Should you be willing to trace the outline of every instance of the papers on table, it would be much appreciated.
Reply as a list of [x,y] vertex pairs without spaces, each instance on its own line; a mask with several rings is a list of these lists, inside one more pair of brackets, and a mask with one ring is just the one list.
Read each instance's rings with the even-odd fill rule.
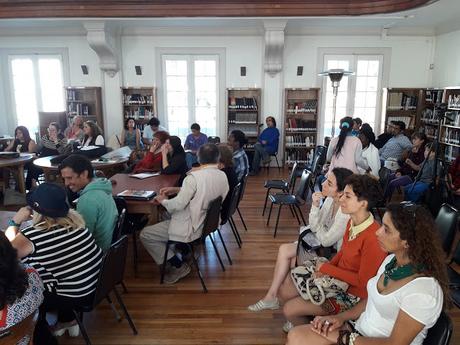
[[156,172],[154,173],[141,173],[129,175],[131,177],[140,179],[144,179],[149,178],[155,176],[159,176],[160,174],[160,172]]
[[152,198],[156,195],[156,191],[136,190],[125,190],[122,192],[117,194],[117,196],[122,197],[127,199],[142,200],[148,200]]

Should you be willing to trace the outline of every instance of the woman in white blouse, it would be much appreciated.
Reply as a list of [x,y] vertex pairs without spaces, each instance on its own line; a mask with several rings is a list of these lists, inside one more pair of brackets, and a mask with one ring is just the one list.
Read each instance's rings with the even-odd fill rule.
[[[328,175],[326,180],[322,184],[322,192],[313,193],[312,197],[313,201],[309,216],[309,225],[310,229],[323,247],[334,246],[339,250],[344,233],[350,216],[342,213],[340,209],[339,200],[345,187],[345,180],[354,173],[348,169],[342,168],[334,168]],[[297,242],[280,245],[272,282],[270,287],[263,299],[248,307],[249,311],[257,312],[268,309],[279,309],[278,291],[282,283],[291,270],[294,266],[297,253]],[[325,199],[321,208],[320,203],[322,199]]]
[[102,131],[98,125],[92,121],[85,121],[83,129],[84,133],[83,146],[104,146],[105,144],[103,134],[102,136]]
[[[289,333],[287,345],[305,344],[326,345],[332,344],[361,345],[395,344],[402,345],[422,345],[428,330],[434,325],[446,303],[443,295],[448,296],[448,278],[443,260],[444,256],[439,241],[434,222],[428,211],[421,206],[405,202],[400,204],[390,204],[383,218],[383,226],[376,232],[382,249],[392,254],[384,260],[375,277],[371,278],[367,283],[368,299],[362,300],[353,308],[336,316],[316,317],[311,324],[296,327]],[[350,320],[358,320],[354,324],[347,322]]]
[[361,141],[363,149],[362,152],[362,157],[366,159],[369,166],[367,171],[358,166],[359,173],[363,174],[367,172],[378,179],[379,177],[379,172],[381,165],[378,149],[374,145],[375,140],[375,136],[371,127],[369,124],[366,123],[362,125],[359,134],[359,138]]

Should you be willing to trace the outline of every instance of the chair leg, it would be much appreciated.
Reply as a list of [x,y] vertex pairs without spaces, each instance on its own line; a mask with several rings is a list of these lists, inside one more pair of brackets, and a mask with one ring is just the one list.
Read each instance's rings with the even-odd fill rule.
[[266,207],[267,203],[269,194],[269,192],[271,189],[272,188],[267,188],[267,190],[265,200],[263,211],[262,215],[263,217],[266,209]]
[[[120,322],[121,321],[121,317],[112,301],[109,295],[108,296],[107,294],[106,299],[110,306],[113,312],[114,313],[117,320],[118,321]],[[116,289],[115,287],[114,290]]]
[[239,207],[237,207],[237,211],[244,227],[245,229],[246,232],[248,230],[243,217],[239,209]]
[[217,232],[219,236],[225,252],[228,259],[230,265],[232,265],[232,261],[227,249],[227,248],[224,241],[219,228],[217,228]]
[[299,206],[299,204],[298,206],[296,203],[295,208],[296,206],[300,214],[302,220],[305,226],[307,225],[305,219]]
[[114,292],[118,302],[121,307],[123,311],[125,316],[129,323],[134,335],[137,335],[138,333],[138,332],[134,323],[121,297],[118,292],[114,288]]
[[279,164],[279,162],[276,154],[275,156],[276,162],[278,167],[278,171],[281,172],[281,168]]
[[[234,233],[236,234],[239,244],[242,245],[242,243],[243,243],[237,227],[235,221],[234,223],[233,217],[230,217],[229,220],[230,226],[231,224],[232,229],[234,229]],[[241,249],[241,246],[240,247]]]
[[267,220],[266,226],[269,226],[269,223],[270,219],[273,206],[273,201],[270,206],[269,214]]
[[137,243],[136,235],[136,231],[133,231],[132,237],[133,243],[133,258],[134,272],[134,276],[137,277],[138,256]]
[[294,213],[299,225],[301,225],[300,219],[298,215],[295,207],[291,205],[290,204],[291,211],[291,213],[293,209]]
[[203,290],[206,294],[208,291],[204,281],[202,274],[200,270],[197,262],[195,258],[195,255],[193,245],[189,245],[190,249],[191,249],[193,262],[199,276]]
[[123,280],[121,283],[122,289],[123,287],[123,292],[126,293],[128,293],[128,291],[124,282]]
[[294,213],[292,205],[289,205],[289,208],[291,213],[293,217],[297,217],[298,216]]
[[279,222],[280,215],[282,207],[282,203],[281,205],[280,203],[279,208],[276,222],[274,234],[274,239],[276,236],[277,230]]
[[163,264],[161,268],[161,273],[160,284],[163,284],[164,280],[165,271],[167,262],[167,255],[169,248],[169,241],[168,241],[165,247],[165,250]]
[[213,236],[208,236],[210,239],[214,249],[217,257],[221,266],[222,269],[225,273],[225,268],[219,253],[217,246],[216,246],[214,241],[212,237]]
[[86,345],[91,345],[91,342],[89,337],[86,331],[86,329],[84,325],[83,320],[77,311],[73,310],[74,315],[78,324],[83,337],[85,341]]
[[230,219],[228,219],[227,224],[229,225],[232,232],[234,236],[236,241],[239,248],[241,249],[241,244],[240,244],[238,236],[235,231],[233,227],[233,225],[230,221]]

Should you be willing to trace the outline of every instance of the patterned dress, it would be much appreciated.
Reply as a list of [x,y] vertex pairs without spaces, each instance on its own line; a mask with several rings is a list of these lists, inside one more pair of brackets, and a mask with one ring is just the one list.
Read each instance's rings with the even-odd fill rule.
[[[17,299],[13,304],[8,305],[2,310],[2,314],[0,318],[0,335],[3,330],[7,329],[19,323],[33,313],[37,311],[43,300],[43,285],[39,275],[34,269],[27,266],[24,266],[28,276],[28,288],[22,297]],[[29,337],[25,337],[17,344],[22,345],[29,344]]]

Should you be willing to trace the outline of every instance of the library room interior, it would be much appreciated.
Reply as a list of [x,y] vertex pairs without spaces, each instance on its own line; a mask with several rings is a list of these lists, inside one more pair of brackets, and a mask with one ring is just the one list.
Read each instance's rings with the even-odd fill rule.
[[0,345],[72,345],[206,345],[454,345],[460,342],[460,0],[353,0],[331,1],[305,0],[172,0],[168,1],[136,0],[3,0],[0,5]]

